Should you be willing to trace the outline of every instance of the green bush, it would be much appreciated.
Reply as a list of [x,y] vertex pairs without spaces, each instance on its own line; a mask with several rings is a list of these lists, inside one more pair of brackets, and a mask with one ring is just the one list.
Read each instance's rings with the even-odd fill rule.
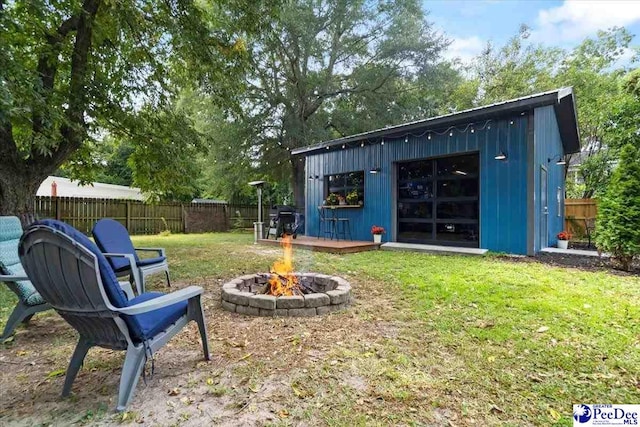
[[640,255],[640,151],[631,144],[627,144],[621,151],[618,165],[614,171],[606,191],[599,204],[596,226],[596,244],[599,249],[610,253],[624,270],[629,270],[634,257]]

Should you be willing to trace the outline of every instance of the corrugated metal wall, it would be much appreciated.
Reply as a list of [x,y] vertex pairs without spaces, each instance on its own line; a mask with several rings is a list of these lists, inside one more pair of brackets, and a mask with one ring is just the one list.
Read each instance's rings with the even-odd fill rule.
[[[452,137],[446,131],[442,136],[431,132],[431,139],[426,135],[408,135],[399,139],[385,140],[382,146],[379,141],[365,141],[365,147],[358,145],[344,149],[333,147],[325,152],[309,155],[306,159],[307,177],[314,178],[307,181],[306,213],[307,217],[307,234],[314,236],[318,234],[318,206],[322,204],[324,196],[324,175],[365,170],[365,199],[363,208],[343,209],[339,211],[340,216],[350,218],[353,238],[357,240],[371,240],[370,229],[373,224],[383,226],[387,231],[383,241],[395,241],[395,174],[396,162],[474,152],[478,152],[480,159],[480,247],[494,251],[525,254],[527,246],[527,152],[526,142],[528,116],[516,116],[510,119],[493,122],[476,124],[472,133],[470,127],[459,126],[452,131]],[[502,150],[508,156],[506,161],[494,160],[495,155]],[[382,168],[379,174],[368,174],[371,168]]]
[[[542,223],[541,218],[542,214],[540,190],[541,168],[545,167],[547,171],[548,189],[547,196],[549,212],[548,217],[548,246],[555,246],[557,242],[556,234],[563,230],[564,218],[564,203],[565,184],[564,180],[565,166],[557,165],[558,156],[563,155],[563,149],[557,121],[553,105],[537,108],[534,113],[534,180],[535,184],[534,199],[534,217],[535,221],[534,246],[536,253],[542,248]],[[558,203],[558,192],[562,197]]]

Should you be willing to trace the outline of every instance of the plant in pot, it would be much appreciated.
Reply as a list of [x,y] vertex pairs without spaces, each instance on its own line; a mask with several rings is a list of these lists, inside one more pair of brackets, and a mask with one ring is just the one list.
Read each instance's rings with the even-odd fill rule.
[[326,197],[325,202],[326,200],[326,205],[333,206],[338,205],[339,203],[339,198],[337,194],[335,193],[331,193]]
[[371,232],[373,236],[374,242],[375,243],[381,243],[382,235],[383,234],[385,233],[385,229],[383,227],[379,226],[373,225],[371,229]]
[[348,205],[357,205],[359,200],[359,198],[357,190],[353,190],[346,195],[346,201]]
[[571,237],[571,234],[567,231],[563,231],[557,234],[557,236],[558,240],[557,245],[558,248],[563,249],[568,249],[568,244]]

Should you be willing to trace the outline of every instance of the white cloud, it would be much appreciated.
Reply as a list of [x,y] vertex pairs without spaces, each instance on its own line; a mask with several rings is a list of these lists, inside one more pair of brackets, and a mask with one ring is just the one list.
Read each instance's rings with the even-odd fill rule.
[[577,41],[592,35],[599,30],[603,30],[615,26],[627,26],[640,21],[640,2],[636,1],[615,0],[599,1],[573,1],[565,0],[561,6],[540,10],[531,37],[533,41],[556,44]]
[[476,36],[472,36],[465,38],[458,38],[454,37],[452,42],[444,53],[444,57],[450,60],[459,59],[464,63],[469,63],[473,58],[479,54],[486,45],[486,42]]

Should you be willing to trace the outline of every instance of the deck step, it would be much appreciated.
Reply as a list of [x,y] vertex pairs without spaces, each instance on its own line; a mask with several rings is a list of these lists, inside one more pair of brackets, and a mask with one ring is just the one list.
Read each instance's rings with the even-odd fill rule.
[[610,255],[605,253],[599,255],[597,251],[593,250],[566,249],[562,249],[553,247],[542,248],[540,252],[550,253],[581,256],[596,257],[600,256],[605,257],[610,257]]
[[478,256],[484,255],[489,251],[486,249],[446,246],[430,245],[394,242],[388,242],[381,245],[381,250],[398,251],[410,251],[431,253],[448,254],[479,255]]

